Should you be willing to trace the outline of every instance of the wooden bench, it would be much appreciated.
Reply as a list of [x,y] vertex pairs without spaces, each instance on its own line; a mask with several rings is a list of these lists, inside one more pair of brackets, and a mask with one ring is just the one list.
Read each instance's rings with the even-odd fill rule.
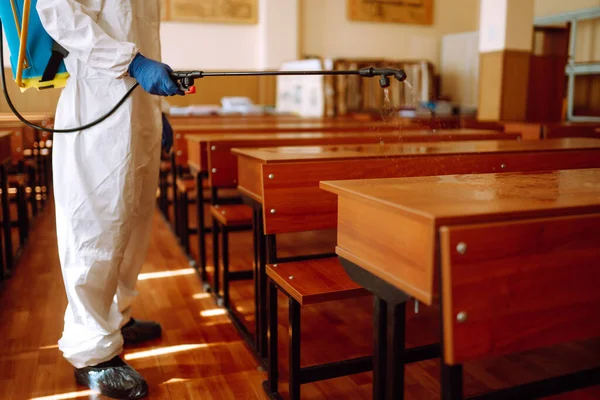
[[[282,122],[275,119],[259,120],[255,123],[232,123],[222,124],[192,123],[172,124],[174,133],[174,140],[172,158],[172,188],[173,196],[177,190],[175,180],[188,172],[188,148],[186,144],[187,137],[191,135],[218,134],[224,135],[241,134],[294,133],[332,133],[367,132],[378,133],[402,130],[424,129],[423,124],[417,119],[415,123],[405,122],[401,119],[389,121],[364,121],[345,119],[324,119],[316,121],[309,119],[304,119]],[[205,264],[204,259],[200,259],[200,264]],[[180,214],[176,210],[175,215]],[[176,226],[176,231],[180,230]]]
[[[552,170],[558,166],[568,169],[600,167],[600,140],[579,138],[538,141],[490,141],[439,143],[411,143],[384,147],[375,145],[345,146],[324,146],[313,148],[298,147],[254,149],[232,149],[238,157],[238,189],[257,210],[254,221],[256,249],[258,253],[264,252],[267,257],[255,256],[259,260],[256,274],[258,293],[257,304],[255,304],[257,341],[254,345],[260,358],[274,345],[267,340],[266,264],[280,264],[284,262],[300,260],[282,260],[277,257],[276,234],[297,231],[308,231],[337,228],[338,206],[336,196],[319,188],[320,181],[396,177],[414,177],[450,174],[487,173]],[[413,359],[432,356],[437,351],[432,346],[421,349],[406,349],[414,352]],[[270,388],[274,387],[274,372],[269,374]]]
[[543,128],[543,137],[546,139],[552,138],[575,137],[591,137],[600,138],[600,134],[595,130],[600,126],[600,122],[594,123],[568,123],[565,122],[561,123],[553,123],[545,124]]
[[[189,158],[188,163],[192,174],[198,181],[206,182],[202,177],[206,176],[208,180],[208,186],[212,192],[211,201],[215,205],[223,200],[219,195],[219,190],[237,188],[237,157],[231,153],[231,148],[242,148],[262,146],[289,146],[300,145],[313,146],[339,144],[374,144],[424,142],[447,142],[471,140],[520,140],[520,134],[477,129],[438,130],[434,132],[420,129],[403,131],[316,133],[312,132],[302,133],[240,134],[223,134],[191,135],[187,137]],[[198,263],[203,281],[207,282],[206,265],[206,253],[204,237],[205,232],[203,221],[199,221],[200,233],[198,237],[199,255]],[[214,290],[209,285],[205,285],[206,290]],[[181,224],[187,224],[187,220],[181,220]],[[213,240],[217,240],[215,234],[213,230]],[[200,207],[196,210],[200,214]]]
[[[233,231],[252,229],[253,211],[250,207],[242,204],[224,205],[217,204],[210,207],[212,218],[213,246],[213,264],[214,268],[212,290],[213,294],[219,303],[227,308],[229,307],[229,285],[231,281],[244,280],[252,279],[253,275],[253,269],[233,272],[229,271],[229,233]],[[223,295],[221,296],[219,291],[220,267],[220,258],[222,258],[223,276]],[[219,256],[219,233],[221,233],[222,246],[221,251],[222,257]]]
[[237,134],[242,133],[253,134],[276,133],[317,132],[356,132],[367,131],[371,129],[384,130],[397,130],[398,126],[388,122],[376,121],[366,121],[327,119],[315,121],[311,119],[304,119],[280,121],[271,118],[263,119],[258,118],[255,122],[211,123],[202,122],[196,123],[183,123],[173,122],[174,139],[172,155],[173,193],[175,192],[175,179],[183,173],[187,172],[188,158],[186,139],[188,135],[213,134]]
[[289,340],[289,400],[300,399],[301,385],[309,383],[368,371],[372,369],[372,360],[370,356],[351,359],[328,364],[312,365],[307,368],[301,368],[301,307],[305,305],[311,305],[369,295],[368,291],[352,281],[342,267],[337,258],[329,257],[327,258],[267,265],[266,273],[270,280],[269,285],[269,315],[268,319],[269,327],[269,378],[264,386],[268,393],[278,396],[278,306],[277,293],[278,289],[288,297],[289,326],[288,330]]
[[[404,307],[407,299],[415,298],[427,305],[438,304],[442,327],[441,394],[444,399],[459,400],[464,398],[462,365],[468,362],[521,353],[555,345],[600,337],[600,321],[597,316],[600,300],[597,284],[600,280],[600,168],[545,171],[513,174],[449,175],[423,178],[399,178],[322,182],[320,188],[335,195],[339,204],[337,253],[352,280],[395,307]],[[483,398],[538,398],[600,384],[600,366],[565,375],[552,377],[483,394]],[[385,361],[374,360],[374,398],[403,399],[405,355],[400,354]],[[390,344],[378,334],[388,321],[376,321],[375,347],[378,354],[387,354],[404,345],[404,321],[396,320]],[[391,241],[399,245],[389,247]]]

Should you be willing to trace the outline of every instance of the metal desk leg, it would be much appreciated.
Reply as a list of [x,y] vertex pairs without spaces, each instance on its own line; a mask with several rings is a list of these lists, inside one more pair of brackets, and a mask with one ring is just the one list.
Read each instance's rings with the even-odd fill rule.
[[1,199],[2,205],[2,220],[4,237],[5,253],[5,266],[8,273],[11,272],[13,265],[13,252],[12,243],[11,224],[10,207],[8,191],[8,178],[6,165],[0,165],[0,188],[2,191]]

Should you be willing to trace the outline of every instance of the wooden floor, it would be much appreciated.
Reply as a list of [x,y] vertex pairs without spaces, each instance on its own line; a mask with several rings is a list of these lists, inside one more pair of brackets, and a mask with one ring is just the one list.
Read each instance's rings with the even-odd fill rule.
[[[261,385],[267,374],[257,368],[257,363],[222,310],[202,290],[198,279],[168,227],[157,211],[155,215],[150,248],[138,286],[140,294],[134,308],[135,318],[157,320],[163,325],[163,339],[135,348],[126,349],[124,358],[148,379],[151,389],[150,399],[265,399]],[[48,399],[103,398],[75,384],[72,368],[62,357],[57,348],[66,302],[57,254],[53,210],[50,205],[36,223],[28,250],[20,261],[14,277],[0,286],[0,399]],[[372,339],[370,298],[303,308],[302,324],[303,365],[370,354]],[[600,341],[596,340],[522,355],[490,360],[465,367],[465,392],[469,395],[600,364]],[[366,373],[302,386],[302,399],[371,399],[371,373]],[[406,367],[407,399],[437,399],[439,366],[437,361],[428,361]],[[437,321],[432,311],[422,307],[418,315],[410,311],[408,345],[423,344],[436,340],[438,332]],[[232,233],[232,269],[247,268],[252,259],[250,232]],[[232,297],[238,310],[252,323],[252,283],[238,282],[232,286]],[[279,303],[281,372],[284,382],[287,376],[287,318],[286,303],[282,297]],[[288,253],[300,252],[305,236],[280,239],[277,243]],[[555,397],[555,399],[600,399],[600,386],[584,391]],[[313,241],[326,242],[317,237],[309,237]],[[285,396],[285,382],[280,386]]]

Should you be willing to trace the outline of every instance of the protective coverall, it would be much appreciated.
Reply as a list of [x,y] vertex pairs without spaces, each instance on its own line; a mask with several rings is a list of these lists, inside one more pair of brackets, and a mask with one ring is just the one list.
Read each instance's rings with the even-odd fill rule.
[[[59,255],[68,302],[59,349],[76,368],[91,366],[110,360],[122,351],[123,341],[120,329],[129,319],[137,278],[146,254],[158,180],[161,146],[161,97],[153,96],[139,88],[118,111],[99,125],[81,132],[55,134],[53,154],[54,191]],[[55,126],[59,129],[76,127],[90,122],[107,113],[137,81],[127,75],[129,65],[138,52],[149,58],[160,61],[159,15],[159,0],[38,0],[37,7],[42,23],[50,36],[70,53],[65,61],[70,77],[57,106]]]

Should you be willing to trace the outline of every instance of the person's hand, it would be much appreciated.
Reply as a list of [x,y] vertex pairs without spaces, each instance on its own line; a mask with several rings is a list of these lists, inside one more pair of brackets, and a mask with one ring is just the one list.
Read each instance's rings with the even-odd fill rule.
[[165,114],[163,112],[162,117],[162,126],[163,124],[162,133],[162,148],[164,152],[168,155],[170,153],[173,143],[173,131],[171,126]]
[[166,96],[181,95],[185,94],[174,81],[171,77],[172,70],[168,65],[149,59],[138,53],[130,64],[128,71],[130,76],[137,80],[140,85],[147,92],[154,95]]

